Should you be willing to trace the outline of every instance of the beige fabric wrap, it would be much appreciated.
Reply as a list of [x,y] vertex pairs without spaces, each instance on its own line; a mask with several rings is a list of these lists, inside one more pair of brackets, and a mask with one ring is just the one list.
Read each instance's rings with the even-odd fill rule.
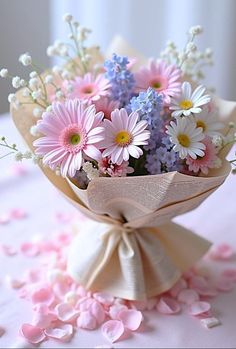
[[[109,292],[115,296],[133,300],[142,300],[167,290],[174,285],[182,273],[190,268],[208,249],[211,243],[192,232],[178,225],[171,222],[171,218],[195,208],[223,183],[230,171],[230,166],[225,160],[221,169],[212,171],[208,177],[193,177],[174,172],[159,175],[119,178],[97,178],[91,182],[86,190],[82,190],[73,184],[71,180],[56,176],[52,171],[46,168],[40,168],[52,183],[72,204],[93,221],[82,223],[73,243],[68,258],[68,269],[71,275],[86,288],[95,291],[104,291]],[[35,119],[32,115],[32,107],[24,106],[18,110],[11,109],[13,119],[19,131],[30,148],[33,149],[32,143],[34,139],[30,133],[30,127],[35,123]],[[221,119],[225,121],[236,121],[236,106],[234,102],[223,101],[218,99],[219,114]],[[129,48],[121,38],[116,38],[108,51],[138,57],[145,63],[144,58]],[[222,154],[223,158],[228,149]],[[18,92],[18,99],[22,98]]]

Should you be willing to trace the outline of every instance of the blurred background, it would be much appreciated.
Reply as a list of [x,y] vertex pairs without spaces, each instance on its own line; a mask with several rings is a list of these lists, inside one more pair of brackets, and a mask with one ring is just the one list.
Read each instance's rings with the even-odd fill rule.
[[[207,81],[209,86],[215,86],[218,94],[225,99],[236,100],[236,29],[235,22],[236,0],[90,0],[0,0],[0,68],[7,67],[12,75],[27,76],[27,70],[18,63],[18,58],[20,54],[28,51],[33,57],[36,62],[45,67],[52,64],[46,56],[46,47],[57,38],[67,38],[67,33],[65,25],[62,21],[62,15],[66,12],[71,12],[79,22],[93,30],[90,43],[99,44],[104,51],[114,35],[120,33],[135,49],[140,51],[147,56],[157,57],[168,39],[175,41],[178,46],[183,47],[186,40],[186,33],[190,26],[200,24],[204,26],[204,33],[197,38],[197,43],[200,48],[213,47],[215,65],[207,70]],[[13,89],[8,81],[0,79],[0,114],[7,112],[8,108],[7,96]]]

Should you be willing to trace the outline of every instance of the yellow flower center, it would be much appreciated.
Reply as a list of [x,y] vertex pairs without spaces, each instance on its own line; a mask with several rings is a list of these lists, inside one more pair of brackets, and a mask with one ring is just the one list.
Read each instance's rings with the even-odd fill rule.
[[197,127],[201,127],[203,129],[203,133],[206,129],[206,123],[205,125],[204,121],[200,120],[197,120],[196,125]]
[[159,81],[155,81],[152,83],[152,87],[155,89],[159,89],[161,87],[161,83]]
[[185,148],[189,147],[189,146],[191,142],[190,141],[190,137],[189,139],[188,135],[184,134],[179,134],[178,137],[177,137],[180,144],[181,145],[184,147],[187,147]]
[[132,140],[132,137],[130,133],[124,130],[123,130],[119,132],[118,132],[115,138],[115,140],[116,144],[117,144],[122,147],[124,147],[130,144]]
[[70,143],[73,145],[78,145],[80,142],[81,138],[79,134],[74,134],[70,136]]
[[191,100],[182,100],[179,105],[181,108],[182,109],[187,110],[193,107],[193,104]]

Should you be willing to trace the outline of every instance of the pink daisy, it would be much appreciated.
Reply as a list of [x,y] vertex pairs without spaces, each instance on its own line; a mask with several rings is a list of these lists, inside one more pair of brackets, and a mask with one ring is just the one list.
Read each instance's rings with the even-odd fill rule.
[[86,73],[85,75],[81,77],[77,77],[73,80],[69,81],[70,85],[72,85],[72,92],[67,96],[72,99],[77,98],[82,100],[91,101],[93,102],[99,100],[101,96],[106,96],[109,94],[109,90],[110,86],[109,82],[104,76],[104,74],[99,74],[95,76],[91,73]]
[[181,80],[180,82],[181,74],[181,70],[174,65],[168,65],[163,61],[158,62],[151,60],[149,68],[142,68],[135,74],[136,86],[137,92],[147,90],[148,87],[152,87],[154,89],[163,96],[164,104],[170,104],[171,97],[176,97],[180,94],[181,90]]
[[205,146],[206,148],[204,151],[205,155],[202,157],[198,157],[195,159],[189,156],[186,159],[186,163],[188,166],[189,171],[194,171],[192,172],[197,173],[200,171],[204,174],[208,174],[208,170],[209,168],[213,168],[215,167],[215,163],[218,158],[216,154],[218,152],[217,151],[210,138],[206,137],[202,142]]
[[113,101],[106,97],[102,98],[98,99],[100,100],[94,102],[96,109],[97,112],[103,112],[105,118],[110,120],[111,119],[111,115],[112,111],[113,111],[119,107],[119,102],[117,101]]
[[131,167],[129,167],[129,162],[127,161],[123,161],[121,165],[113,164],[110,157],[104,157],[106,158],[102,158],[98,163],[99,172],[103,175],[107,175],[113,177],[122,177],[126,176],[126,175],[134,172],[134,169]]
[[83,162],[83,158],[86,157],[98,160],[101,156],[101,153],[98,149],[97,143],[103,140],[104,129],[101,125],[101,121],[103,117],[102,113],[96,113],[94,104],[86,108],[85,104],[77,99],[72,100],[68,100],[64,103],[60,102],[54,102],[52,105],[52,112],[44,112],[42,119],[38,123],[38,129],[44,136],[38,139],[33,143],[36,148],[35,153],[43,157],[43,164],[47,165],[53,170],[60,168],[61,175],[64,177],[68,176],[73,177],[77,171],[81,168]]
[[100,146],[105,149],[102,155],[104,157],[110,156],[112,162],[118,165],[121,165],[123,161],[128,161],[130,156],[135,158],[139,158],[143,153],[142,149],[137,145],[146,145],[148,144],[147,140],[150,138],[150,131],[147,130],[148,123],[143,120],[138,122],[139,116],[137,112],[132,112],[129,116],[126,110],[123,108],[114,110],[111,114],[111,121],[106,119],[104,120],[105,134],[105,139]]

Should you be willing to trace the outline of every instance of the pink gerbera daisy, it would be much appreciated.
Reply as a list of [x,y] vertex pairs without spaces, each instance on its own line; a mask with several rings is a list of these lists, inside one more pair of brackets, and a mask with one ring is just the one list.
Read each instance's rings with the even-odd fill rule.
[[96,76],[91,73],[86,73],[84,76],[80,77],[79,76],[69,82],[72,87],[72,92],[67,96],[72,99],[77,98],[79,99],[93,102],[99,100],[102,96],[106,96],[109,94],[109,90],[110,86],[109,82],[104,76],[104,74],[99,74]]
[[143,153],[142,149],[137,145],[146,145],[149,143],[147,141],[150,137],[150,131],[147,130],[148,123],[143,120],[138,122],[139,116],[137,112],[132,112],[129,116],[126,110],[123,107],[121,110],[117,109],[111,113],[111,121],[106,119],[104,120],[105,134],[105,139],[102,143],[101,147],[105,149],[102,155],[104,157],[110,156],[112,162],[118,165],[121,165],[123,161],[128,161],[130,156],[135,158],[139,158]]
[[52,105],[52,112],[44,112],[42,119],[38,123],[38,129],[44,136],[38,139],[33,143],[36,148],[35,153],[43,157],[43,164],[47,165],[53,170],[60,167],[60,171],[63,177],[69,176],[73,177],[77,171],[81,168],[83,162],[83,158],[87,156],[87,157],[98,160],[101,156],[101,153],[98,148],[97,143],[103,140],[104,129],[101,125],[101,121],[103,117],[102,113],[96,113],[95,106],[93,105],[87,107],[80,101],[76,99],[72,100],[68,100],[64,103],[60,102],[54,102]]
[[205,155],[202,157],[198,157],[195,159],[189,156],[186,159],[186,163],[188,166],[189,171],[194,171],[192,172],[197,173],[200,171],[204,174],[208,174],[208,170],[215,167],[215,164],[218,158],[216,154],[217,154],[217,151],[210,138],[206,137],[202,142],[205,146],[206,148],[204,151]]
[[136,86],[137,92],[143,91],[148,89],[148,87],[152,87],[154,89],[163,96],[163,100],[165,104],[169,104],[171,100],[171,97],[175,97],[179,95],[181,91],[181,84],[180,80],[181,76],[181,70],[174,65],[168,65],[163,61],[158,62],[151,60],[149,68],[142,68],[135,74]]
[[103,112],[105,118],[110,120],[111,119],[111,115],[112,111],[113,111],[119,107],[119,102],[117,101],[109,100],[109,98],[105,97],[104,98],[100,98],[99,100],[94,102],[96,109],[97,112]]

